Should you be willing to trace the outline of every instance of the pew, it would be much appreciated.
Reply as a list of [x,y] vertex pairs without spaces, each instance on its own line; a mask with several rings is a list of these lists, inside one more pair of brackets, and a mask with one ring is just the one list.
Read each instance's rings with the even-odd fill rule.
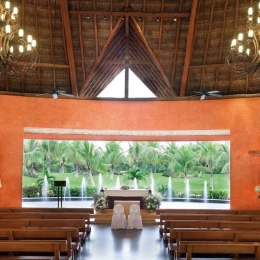
[[175,213],[182,214],[229,214],[248,215],[260,215],[260,210],[239,210],[221,209],[166,209],[158,208],[160,209],[156,209],[156,214],[159,215],[163,213],[170,213],[177,214]]
[[[161,215],[160,213],[159,228],[159,233],[162,234],[164,229],[164,222],[167,220],[218,220],[243,221],[253,221],[254,219],[258,219],[258,215],[252,216],[248,215],[222,214],[182,214],[162,213]],[[260,215],[259,218],[260,220]]]
[[171,230],[175,228],[198,229],[232,229],[236,230],[240,229],[247,230],[260,230],[260,222],[250,221],[238,221],[208,220],[204,221],[196,220],[166,220],[164,224],[163,237],[164,242],[168,242],[170,230]]
[[[252,256],[252,259],[259,260],[260,258],[260,243],[252,242],[216,242],[186,241],[180,241],[179,249],[180,253],[187,255],[183,258],[176,256],[175,260],[191,260],[194,254],[207,254],[207,258],[209,260],[208,255],[212,255],[212,257],[216,257],[216,253],[217,255],[228,256],[220,259],[239,259],[236,257],[230,257],[229,254],[250,255]],[[202,257],[198,259],[203,259]]]
[[61,213],[65,212],[70,213],[85,213],[94,214],[94,209],[93,207],[89,208],[52,208],[46,208],[40,207],[34,208],[25,207],[21,208],[0,208],[0,212],[4,211],[19,212],[52,212]]
[[[0,212],[0,219],[82,219],[84,220],[86,224],[84,230],[80,229],[81,232],[85,232],[90,233],[91,229],[90,220],[90,214],[88,213],[77,213],[63,212],[59,213],[53,212]],[[85,236],[84,239],[85,241]]]
[[[4,255],[0,254],[0,259],[21,259],[25,260],[30,259],[38,259],[36,260],[45,259],[61,260],[65,259],[69,260],[72,257],[65,256],[61,256],[61,252],[67,252],[67,242],[64,240],[21,240],[17,241],[7,240],[0,240],[0,253],[6,252],[4,253],[12,254],[12,256]],[[44,256],[43,257],[44,253],[50,253],[52,256]]]
[[259,230],[223,230],[195,229],[191,230],[187,229],[171,229],[170,236],[168,244],[168,249],[171,253],[177,250],[177,257],[180,257],[179,249],[179,245],[180,241],[218,241],[225,242],[223,241],[238,242],[260,242],[260,235]]
[[71,227],[78,228],[80,232],[79,231],[80,237],[80,241],[84,241],[87,233],[85,229],[85,221],[81,219],[0,219],[0,228],[10,228],[19,227],[17,228],[24,227],[53,227],[51,228],[60,227]]
[[[0,229],[0,239],[11,240],[65,240],[67,241],[68,249],[67,256],[72,257],[74,260],[74,257],[79,250],[81,242],[80,244],[79,230],[76,228],[62,228],[64,227],[56,228],[49,228],[41,227],[39,228],[16,228]],[[7,233],[8,231],[8,237],[6,237]]]

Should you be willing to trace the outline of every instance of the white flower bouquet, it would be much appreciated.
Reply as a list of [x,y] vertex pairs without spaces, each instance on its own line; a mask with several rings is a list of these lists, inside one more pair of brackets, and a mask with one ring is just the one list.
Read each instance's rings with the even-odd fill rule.
[[93,196],[94,200],[94,203],[92,205],[95,209],[96,210],[103,210],[108,208],[108,205],[107,198],[104,193],[99,193],[101,194],[96,194]]
[[149,194],[148,196],[144,197],[144,205],[146,209],[151,210],[155,210],[159,208],[161,204],[162,199],[162,195],[158,193],[154,193],[156,194]]

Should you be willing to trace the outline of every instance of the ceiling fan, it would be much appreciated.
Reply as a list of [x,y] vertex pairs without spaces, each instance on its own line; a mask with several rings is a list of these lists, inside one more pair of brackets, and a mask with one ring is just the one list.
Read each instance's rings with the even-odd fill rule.
[[74,96],[70,94],[66,94],[66,91],[63,91],[55,89],[51,89],[48,93],[40,94],[36,95],[39,96],[47,95],[51,94],[55,100],[56,99],[58,98],[58,95],[69,96],[67,97],[72,97]]
[[208,96],[222,97],[222,96],[220,93],[219,95],[220,91],[216,90],[212,90],[214,91],[193,91],[193,93],[197,96],[201,96],[200,99],[200,100],[204,100],[206,97],[207,96]]

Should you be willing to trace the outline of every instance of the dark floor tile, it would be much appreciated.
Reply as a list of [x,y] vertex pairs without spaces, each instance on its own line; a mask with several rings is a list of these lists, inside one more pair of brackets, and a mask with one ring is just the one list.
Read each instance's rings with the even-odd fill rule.
[[112,260],[117,260],[121,259],[126,260],[158,260],[171,259],[166,247],[160,237],[157,225],[144,225],[144,230],[111,230],[110,225],[96,224],[92,226],[92,230],[87,240],[81,249],[78,255],[78,260],[95,260],[99,259]]

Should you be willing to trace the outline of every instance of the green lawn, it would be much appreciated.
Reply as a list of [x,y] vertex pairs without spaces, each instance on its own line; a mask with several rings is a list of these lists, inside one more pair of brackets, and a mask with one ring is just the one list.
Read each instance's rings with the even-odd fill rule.
[[[122,176],[114,175],[113,179],[110,178],[110,174],[102,174],[102,186],[105,188],[116,188],[117,179],[119,178],[120,186],[125,185],[129,185],[130,187],[134,187],[134,182],[129,180],[128,184],[125,182],[125,178],[121,175]],[[189,178],[190,189],[190,193],[196,193],[203,192],[204,188],[204,181],[207,181],[207,188],[209,188],[209,183],[210,175],[206,174],[199,178]],[[73,173],[66,174],[57,173],[53,174],[50,174],[56,177],[56,180],[65,180],[67,176],[70,181],[70,187],[81,187],[82,180],[85,175],[79,175],[79,177],[75,177]],[[214,190],[222,190],[229,191],[229,182],[228,175],[216,174],[214,177],[214,181],[213,186]],[[184,178],[172,178],[172,188],[181,193],[185,192]],[[154,175],[154,181],[155,187],[162,184],[167,185],[168,183],[168,177],[164,177],[159,172]],[[23,180],[23,186],[31,186],[36,183],[37,179],[35,178],[30,178],[24,175]],[[150,178],[147,176],[145,181],[141,181],[139,184],[139,188],[146,188],[151,186]],[[99,176],[97,175],[93,177],[96,186],[99,187]],[[90,180],[88,180],[87,183],[88,186],[92,186]]]

